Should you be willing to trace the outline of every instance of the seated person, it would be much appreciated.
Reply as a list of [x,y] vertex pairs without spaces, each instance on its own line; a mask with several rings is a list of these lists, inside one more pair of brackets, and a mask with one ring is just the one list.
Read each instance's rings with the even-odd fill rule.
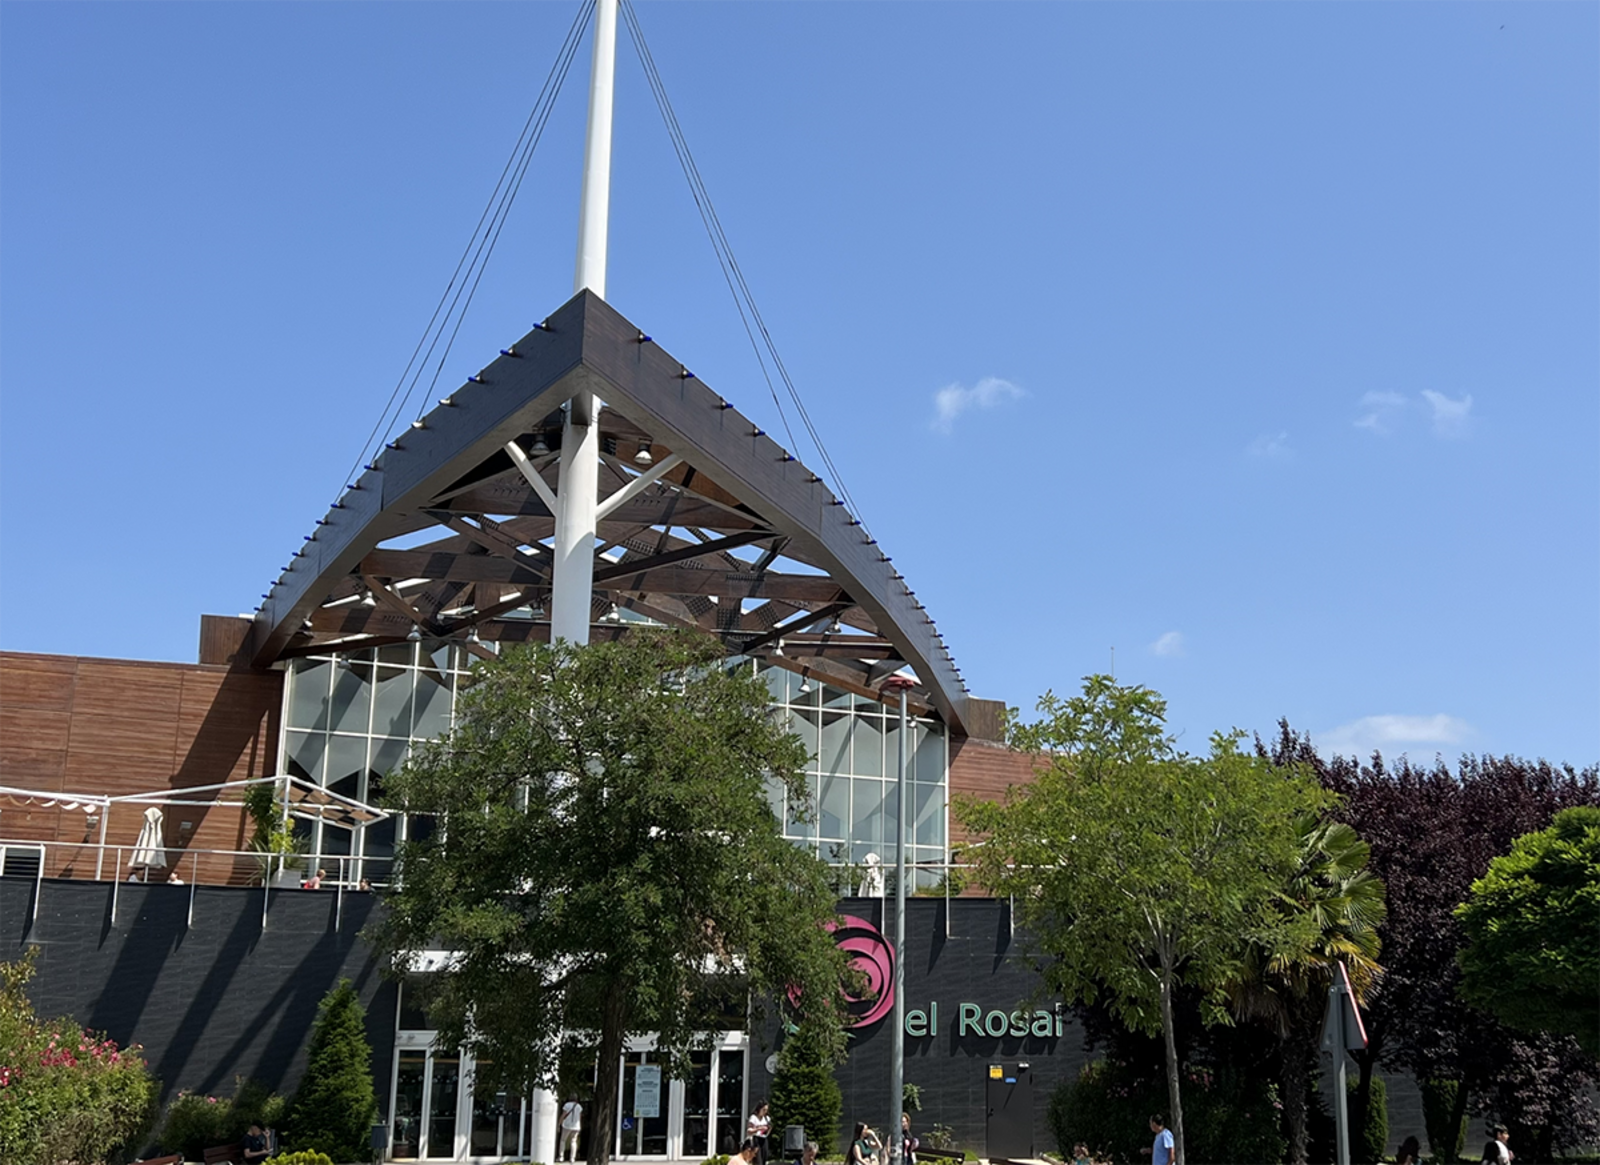
[[247,1165],[253,1165],[266,1159],[270,1152],[267,1134],[259,1122],[252,1122],[248,1131],[242,1140],[242,1153],[241,1160]]

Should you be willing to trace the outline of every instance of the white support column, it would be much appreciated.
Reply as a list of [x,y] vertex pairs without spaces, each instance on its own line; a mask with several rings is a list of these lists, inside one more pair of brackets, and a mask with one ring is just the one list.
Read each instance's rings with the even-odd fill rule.
[[593,581],[599,458],[598,403],[592,394],[583,391],[569,401],[563,428],[553,556],[551,616],[551,640],[563,640],[576,646],[589,642]]
[[[580,392],[569,401],[564,422],[559,464],[551,609],[551,638],[582,646],[589,641],[599,462],[599,403],[590,392]],[[616,28],[618,0],[596,0],[591,82],[574,291],[587,289],[603,299],[605,295]],[[543,1142],[536,1143],[536,1160],[554,1160],[543,1155]]]
[[574,294],[587,288],[603,299],[606,291],[607,250],[614,85],[614,65],[618,0],[596,0],[591,80]]
[[526,1152],[531,1161],[556,1163],[559,1115],[556,1095],[548,1089],[536,1088],[533,1092],[531,1102],[530,1142]]

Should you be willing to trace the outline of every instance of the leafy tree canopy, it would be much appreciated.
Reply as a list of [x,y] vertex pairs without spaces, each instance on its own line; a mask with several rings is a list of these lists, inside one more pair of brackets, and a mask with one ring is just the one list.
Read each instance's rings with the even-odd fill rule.
[[1494,858],[1484,876],[1473,883],[1469,898],[1455,912],[1466,930],[1467,944],[1460,953],[1462,996],[1517,1029],[1573,1035],[1591,1055],[1600,1055],[1600,877],[1600,808],[1576,807],[1557,812],[1550,828],[1517,838],[1510,854]]
[[[767,795],[769,779],[786,787],[793,804],[805,802],[804,747],[771,713],[768,691],[750,672],[727,667],[715,645],[684,635],[638,630],[616,643],[514,647],[476,669],[451,734],[422,748],[388,786],[392,804],[437,820],[400,846],[389,912],[375,937],[405,967],[408,952],[442,947],[455,953],[445,970],[426,977],[429,1013],[447,1043],[458,1042],[489,1063],[485,1075],[512,1089],[556,1081],[560,1032],[596,1032],[601,1065],[616,1064],[627,1035],[655,1032],[670,1074],[687,1074],[689,1051],[713,1021],[699,1001],[720,995],[775,999],[793,986],[806,1008],[821,1015],[834,1046],[843,1041],[837,998],[843,960],[823,927],[836,905],[822,862],[781,838]],[[597,1072],[592,1161],[608,1160],[617,1072]]]
[[1011,895],[1043,956],[1046,983],[1072,1001],[1104,999],[1131,1030],[1164,1032],[1172,1126],[1181,1157],[1183,1132],[1172,996],[1182,984],[1200,988],[1209,1020],[1226,1023],[1226,988],[1237,977],[1254,941],[1273,949],[1292,944],[1273,930],[1311,925],[1272,908],[1298,865],[1298,822],[1328,806],[1332,798],[1298,769],[1283,770],[1238,749],[1239,735],[1216,735],[1205,757],[1182,754],[1164,730],[1165,702],[1150,689],[1118,685],[1108,676],[1090,676],[1078,697],[1041,699],[1039,722],[1014,727],[1012,744],[1048,757],[1034,784],[1013,788],[1004,804],[966,801],[957,810],[983,844],[973,851],[982,880],[997,893]]

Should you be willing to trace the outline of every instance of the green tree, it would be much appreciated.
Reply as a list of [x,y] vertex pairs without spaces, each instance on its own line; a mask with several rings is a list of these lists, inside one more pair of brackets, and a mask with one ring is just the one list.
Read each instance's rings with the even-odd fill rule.
[[783,789],[793,812],[805,804],[804,747],[771,713],[768,689],[746,668],[729,668],[714,645],[695,637],[639,629],[615,643],[516,646],[476,669],[451,734],[419,750],[390,783],[390,801],[413,814],[434,814],[435,829],[414,829],[397,854],[396,881],[374,939],[404,969],[410,952],[443,946],[455,956],[424,984],[429,1012],[444,1040],[488,1061],[494,1082],[515,1090],[556,1081],[561,1031],[594,1032],[599,1055],[590,1161],[610,1160],[620,1055],[628,1035],[654,1032],[669,1075],[687,1077],[690,1051],[723,1024],[702,1001],[778,998],[792,988],[841,1040],[838,989],[845,963],[824,927],[836,907],[824,864],[781,838],[768,792]]
[[1574,807],[1556,813],[1550,828],[1516,838],[1510,854],[1493,859],[1485,875],[1473,883],[1467,900],[1455,912],[1466,933],[1467,943],[1458,956],[1462,972],[1460,991],[1463,999],[1522,1031],[1574,1036],[1590,1055],[1600,1055],[1600,889],[1600,808]]
[[1383,883],[1367,868],[1370,848],[1349,825],[1306,815],[1296,825],[1296,863],[1292,876],[1270,909],[1278,924],[1266,929],[1262,940],[1248,951],[1240,975],[1229,988],[1235,1015],[1268,1024],[1279,1039],[1280,1085],[1291,1165],[1303,1165],[1308,1160],[1310,1103],[1317,1062],[1319,1037],[1327,996],[1338,963],[1345,964],[1358,1000],[1364,1000],[1381,970],[1377,962],[1380,945],[1377,929],[1387,917]]
[[1040,721],[1012,727],[1012,746],[1044,755],[1037,781],[1011,789],[1004,803],[962,801],[957,811],[982,844],[973,849],[981,880],[999,894],[1011,895],[1044,960],[1045,983],[1071,1001],[1090,1002],[1103,995],[1116,1016],[1133,1031],[1162,1032],[1170,1123],[1180,1160],[1184,1160],[1184,1127],[1173,996],[1183,984],[1200,990],[1208,1022],[1227,1022],[1227,988],[1237,977],[1254,941],[1266,941],[1281,922],[1270,909],[1296,869],[1296,823],[1330,801],[1307,777],[1238,751],[1239,734],[1215,736],[1205,758],[1181,754],[1164,730],[1165,703],[1154,691],[1091,675],[1079,696],[1063,699],[1049,692],[1039,701]]
[[365,1033],[364,1012],[355,989],[348,980],[343,980],[322,999],[309,1051],[306,1071],[286,1115],[287,1137],[292,1148],[319,1150],[340,1161],[363,1160],[370,1152],[370,1128],[377,1115],[371,1068],[371,1051]]
[[771,1089],[773,1127],[781,1131],[786,1125],[797,1124],[805,1128],[808,1138],[817,1141],[820,1156],[826,1159],[835,1153],[842,1108],[841,1090],[833,1074],[833,1067],[839,1060],[839,1050],[834,1040],[830,1022],[803,1017],[780,1050],[777,1069]]

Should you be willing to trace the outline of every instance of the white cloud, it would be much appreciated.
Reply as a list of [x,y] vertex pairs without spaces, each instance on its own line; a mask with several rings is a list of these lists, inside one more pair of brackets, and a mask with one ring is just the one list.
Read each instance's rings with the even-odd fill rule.
[[1458,400],[1454,400],[1440,393],[1425,389],[1421,394],[1431,408],[1434,434],[1446,438],[1465,436],[1470,419],[1473,397],[1469,394]]
[[1442,713],[1427,716],[1395,714],[1367,716],[1312,737],[1318,749],[1326,755],[1355,756],[1364,760],[1376,749],[1388,757],[1412,751],[1431,753],[1441,751],[1443,747],[1461,744],[1475,732],[1472,726],[1459,718]]
[[1274,434],[1264,434],[1256,438],[1248,447],[1248,451],[1251,456],[1274,460],[1287,460],[1293,455],[1288,443],[1288,435],[1285,430]]
[[955,383],[940,389],[934,394],[935,414],[932,427],[941,432],[950,433],[956,418],[972,408],[987,410],[1007,401],[1020,398],[1027,394],[1018,386],[999,377],[984,377],[971,389]]
[[1389,435],[1406,403],[1405,398],[1399,394],[1384,392],[1368,392],[1362,396],[1359,403],[1364,412],[1354,423],[1356,427],[1365,428],[1379,435]]
[[1183,656],[1185,640],[1182,633],[1175,630],[1163,634],[1149,646],[1149,650],[1157,656],[1170,657]]

